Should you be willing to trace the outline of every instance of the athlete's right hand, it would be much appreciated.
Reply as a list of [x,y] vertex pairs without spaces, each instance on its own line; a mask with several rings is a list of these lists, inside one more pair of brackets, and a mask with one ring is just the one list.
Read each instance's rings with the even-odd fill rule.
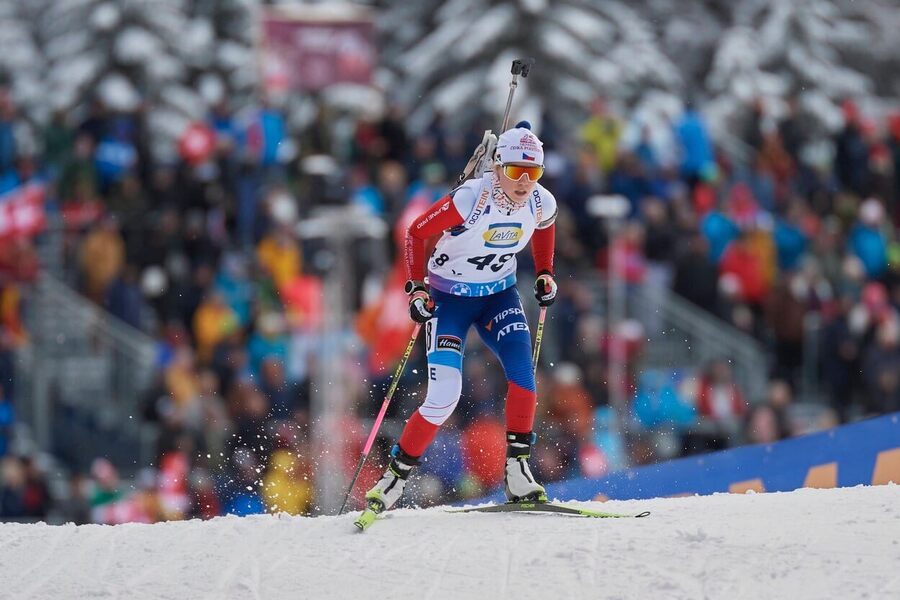
[[433,300],[427,289],[422,281],[409,280],[406,284],[405,291],[410,296],[409,305],[410,318],[417,323],[424,323],[432,318],[435,305]]

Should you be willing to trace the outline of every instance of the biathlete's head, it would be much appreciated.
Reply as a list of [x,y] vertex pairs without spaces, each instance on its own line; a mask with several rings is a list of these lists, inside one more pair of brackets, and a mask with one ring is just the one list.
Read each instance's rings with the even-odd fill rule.
[[542,143],[530,129],[530,125],[526,122],[521,122],[516,127],[506,131],[499,136],[496,149],[496,159],[494,170],[501,187],[506,195],[515,203],[521,203],[525,201],[544,171],[543,163],[544,157]]

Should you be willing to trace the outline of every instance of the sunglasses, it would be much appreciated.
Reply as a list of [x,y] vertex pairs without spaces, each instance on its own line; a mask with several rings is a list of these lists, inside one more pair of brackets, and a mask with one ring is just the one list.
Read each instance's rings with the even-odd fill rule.
[[537,182],[541,177],[544,171],[544,167],[535,165],[520,165],[508,164],[503,166],[503,171],[506,177],[514,181],[518,181],[524,173],[531,182]]

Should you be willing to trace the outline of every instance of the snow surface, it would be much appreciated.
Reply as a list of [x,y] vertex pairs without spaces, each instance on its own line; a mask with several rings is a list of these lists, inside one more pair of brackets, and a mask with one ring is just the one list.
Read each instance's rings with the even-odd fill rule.
[[362,535],[352,525],[355,513],[334,517],[261,516],[141,525],[98,526],[0,524],[0,598],[141,598],[241,599],[322,598],[460,599],[601,598],[729,599],[790,598],[898,598],[900,580],[900,485],[829,490],[806,489],[785,493],[710,496],[583,504],[609,511],[653,511],[647,519],[602,520],[534,514],[448,514],[441,508],[393,511]]

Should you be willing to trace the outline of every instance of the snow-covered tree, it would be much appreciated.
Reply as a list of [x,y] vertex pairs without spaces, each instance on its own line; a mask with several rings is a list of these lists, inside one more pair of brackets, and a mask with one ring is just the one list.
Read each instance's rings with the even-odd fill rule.
[[29,119],[24,130],[16,133],[21,150],[34,151],[35,136],[32,124],[47,119],[51,105],[45,102],[46,92],[44,88],[42,76],[46,68],[40,40],[35,37],[33,29],[30,25],[46,3],[35,1],[18,3],[8,2],[0,4],[0,80],[10,91],[12,96],[19,104],[27,109],[35,108],[24,112]]
[[846,98],[861,101],[877,111],[886,96],[897,94],[898,76],[888,68],[900,49],[896,32],[899,25],[896,3],[888,1],[857,2],[838,0],[749,0],[735,4],[732,26],[726,31],[717,47],[712,68],[705,82],[707,93],[713,98],[706,110],[720,132],[729,129],[757,97],[764,102],[767,114],[777,119],[784,110],[784,99],[792,96],[797,98],[801,110],[813,116],[820,125],[820,133],[832,131],[841,125],[840,103]]
[[243,97],[256,91],[258,83],[257,62],[254,50],[257,36],[256,19],[259,13],[258,0],[204,0],[197,2],[196,19],[206,18],[209,22],[214,48],[208,64],[202,69],[198,82],[200,92],[208,102],[214,103],[227,97],[234,99]]
[[253,48],[255,41],[254,19],[257,0],[35,0],[0,3],[0,72],[10,84],[15,99],[32,123],[45,122],[52,110],[77,108],[92,99],[99,99],[112,110],[132,111],[144,102],[150,107],[149,120],[160,149],[171,148],[171,142],[190,121],[203,117],[209,106],[221,99],[246,96],[254,91],[256,73]]
[[150,111],[148,117],[151,128],[165,147],[182,132],[189,122],[203,117],[209,102],[227,95],[228,84],[217,77],[225,47],[217,44],[211,20],[196,12],[204,7],[188,0],[70,0],[63,3],[51,3],[37,21],[38,36],[43,40],[45,57],[49,67],[45,82],[47,93],[60,106],[75,107],[93,95],[113,110],[131,111],[146,101]]
[[629,3],[612,0],[608,2],[528,0],[509,1],[469,0],[410,2],[399,0],[390,3],[378,23],[382,38],[383,59],[391,75],[384,79],[393,100],[410,108],[413,125],[422,125],[438,109],[452,118],[465,118],[482,110],[495,115],[502,111],[510,77],[509,67],[513,58],[533,55],[538,62],[528,79],[522,84],[517,99],[516,117],[537,118],[543,108],[551,108],[562,116],[584,112],[592,99],[599,95],[630,103],[649,90],[678,90],[682,80],[673,62],[659,49],[653,29]]
[[[505,104],[512,58],[533,55],[538,61],[529,78],[521,81],[512,117],[536,120],[548,108],[561,123],[579,120],[598,94],[637,112],[643,121],[665,123],[688,96],[707,103],[705,110],[720,133],[732,132],[753,99],[761,96],[772,116],[779,116],[785,96],[796,95],[803,111],[815,115],[823,133],[840,125],[839,103],[849,96],[876,110],[900,94],[900,14],[895,0],[648,0],[639,3],[622,0],[360,0],[354,3],[375,7],[381,65],[373,89],[339,86],[322,94],[322,99],[347,111],[378,110],[384,97],[411,110],[413,127],[423,127],[437,110],[453,121],[465,121],[486,112],[495,122]],[[0,0],[0,81],[8,84],[19,106],[33,124],[43,123],[54,109],[83,106],[90,97],[98,97],[113,109],[129,110],[146,100],[152,133],[163,147],[220,99],[243,101],[259,92],[256,49],[260,11],[267,5],[322,2],[285,0]],[[309,95],[295,94],[287,98],[293,125],[303,126],[315,112]]]
[[711,67],[715,48],[725,29],[731,24],[733,3],[716,0],[649,0],[641,5],[644,17],[653,27],[662,50],[678,68],[684,82],[684,94],[689,95],[702,95],[702,85]]

